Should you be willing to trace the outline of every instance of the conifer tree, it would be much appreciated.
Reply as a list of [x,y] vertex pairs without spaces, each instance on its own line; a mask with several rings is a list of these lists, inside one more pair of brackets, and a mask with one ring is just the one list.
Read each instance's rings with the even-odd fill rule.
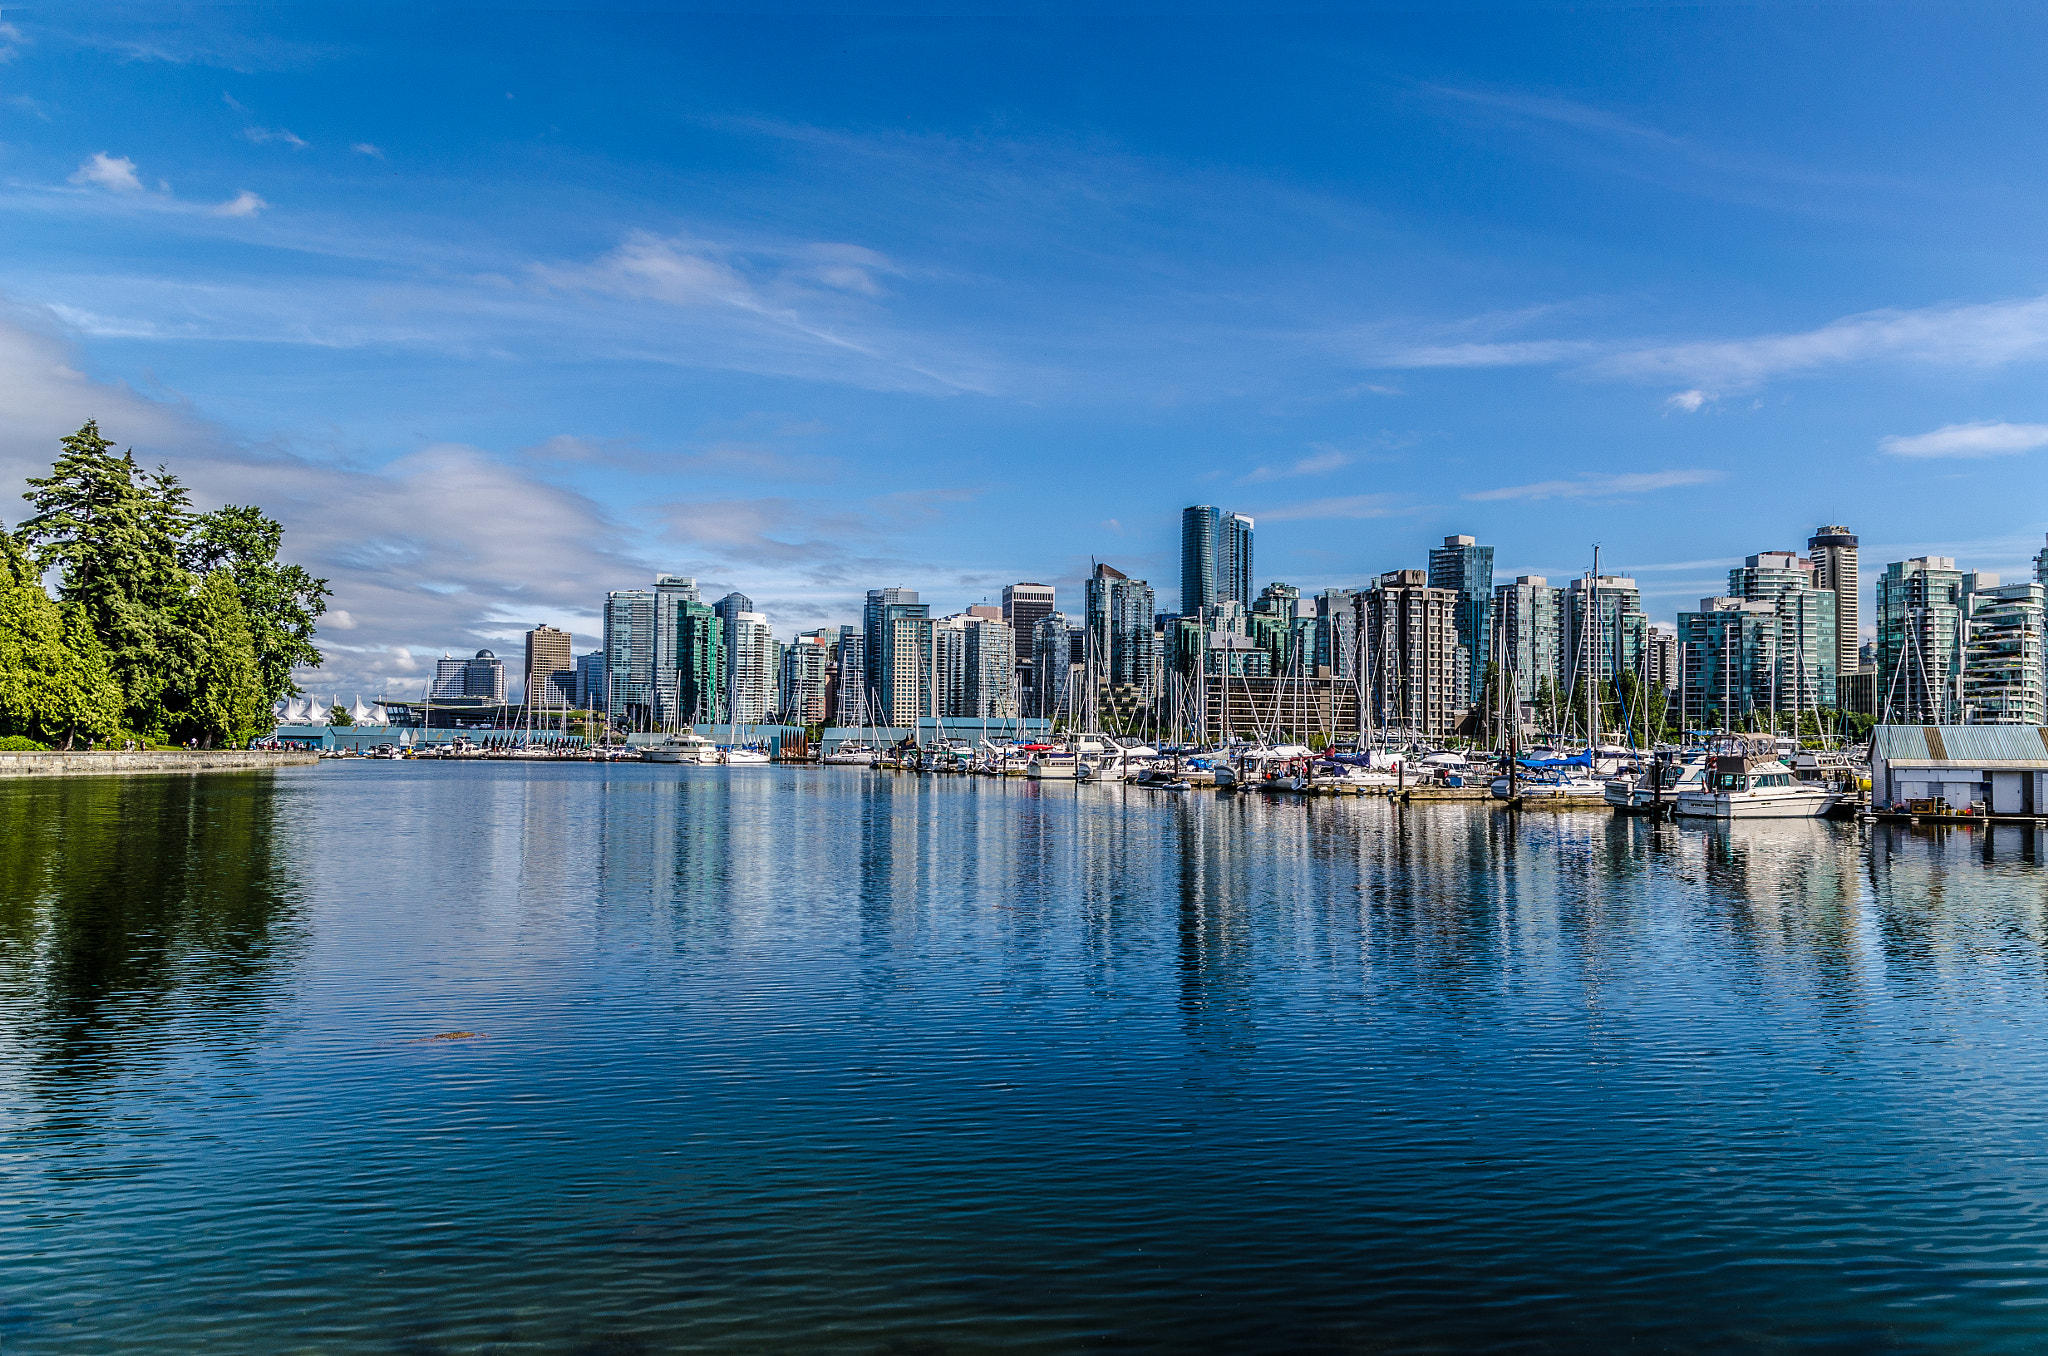
[[187,569],[201,575],[222,567],[231,571],[252,634],[264,696],[271,702],[299,692],[290,675],[295,668],[319,666],[323,656],[312,643],[317,618],[325,612],[329,580],[312,577],[302,566],[278,563],[277,556],[283,537],[283,527],[256,507],[230,505],[198,517],[187,540],[182,561]]
[[190,667],[190,703],[185,715],[203,747],[242,747],[267,725],[269,703],[264,696],[252,635],[230,570],[218,569],[206,575],[191,599],[185,630],[193,645]]
[[121,692],[108,670],[104,655],[81,605],[59,605],[45,592],[33,562],[12,538],[0,533],[0,733],[68,747],[77,739],[106,740],[118,735],[122,710]]

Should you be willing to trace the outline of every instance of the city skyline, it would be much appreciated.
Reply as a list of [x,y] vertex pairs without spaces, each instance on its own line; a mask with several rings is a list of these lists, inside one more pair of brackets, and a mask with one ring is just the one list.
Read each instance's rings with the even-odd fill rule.
[[[336,587],[315,688],[417,688],[442,652],[511,651],[538,618],[593,641],[602,592],[673,572],[749,596],[780,633],[854,621],[867,588],[901,584],[949,613],[1035,578],[1076,599],[1096,559],[1175,593],[1181,508],[1213,502],[1258,523],[1257,577],[1317,592],[1416,567],[1450,534],[1493,545],[1496,578],[1582,573],[1594,541],[1667,623],[1755,551],[1798,550],[1816,524],[1852,524],[1873,563],[1940,555],[2020,578],[2048,520],[2025,511],[2048,441],[2048,308],[2037,277],[2032,110],[2019,58],[2048,27],[2032,12],[1583,10],[1540,4],[1502,15],[1477,39],[1463,14],[1235,19],[837,19],[510,11],[487,32],[450,14],[8,12],[0,125],[10,249],[0,268],[0,510],[84,418],[187,478],[201,506],[258,501],[282,521],[293,555]],[[1924,98],[1889,96],[1907,66]]]

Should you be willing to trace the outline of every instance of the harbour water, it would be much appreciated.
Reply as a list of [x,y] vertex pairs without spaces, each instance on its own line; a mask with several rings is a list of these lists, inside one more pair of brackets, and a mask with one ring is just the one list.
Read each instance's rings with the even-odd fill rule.
[[357,762],[267,773],[0,783],[0,1352],[41,1353],[765,1353],[1611,1351],[2037,1352],[2048,1339],[2048,845],[2020,827],[1971,832],[1803,821],[1710,826],[1350,800],[1220,796],[821,769]]

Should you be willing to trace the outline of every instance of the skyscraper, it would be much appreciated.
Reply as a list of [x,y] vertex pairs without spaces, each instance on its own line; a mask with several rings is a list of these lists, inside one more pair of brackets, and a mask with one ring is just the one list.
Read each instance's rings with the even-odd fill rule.
[[1098,564],[1086,584],[1085,621],[1090,633],[1096,679],[1101,686],[1134,690],[1141,700],[1149,701],[1158,691],[1158,677],[1154,668],[1155,647],[1153,639],[1155,603],[1154,592],[1148,582],[1131,578],[1107,564]]
[[1490,650],[1494,547],[1477,545],[1473,536],[1447,536],[1442,547],[1430,550],[1428,578],[1431,588],[1455,590],[1461,597],[1455,622],[1460,644],[1466,647],[1471,687],[1466,699],[1476,701],[1483,687]]
[[1204,608],[1214,605],[1218,600],[1218,550],[1222,513],[1216,506],[1196,505],[1183,510],[1181,557],[1180,612],[1182,616],[1199,618]]
[[1789,552],[1766,552],[1751,556],[1729,572],[1729,596],[1775,605],[1778,629],[1771,670],[1758,697],[1758,706],[1792,713],[1836,706],[1839,655],[1838,594],[1831,588],[1819,588],[1813,576],[1818,572],[1811,559],[1801,559]]
[[1860,666],[1858,653],[1860,628],[1858,538],[1840,525],[1821,526],[1809,540],[1809,559],[1813,568],[1812,587],[1833,591],[1836,595],[1835,620],[1837,640],[1836,672],[1838,676],[1853,674]]
[[1002,616],[1012,627],[1016,669],[1015,684],[1018,699],[1024,709],[1035,710],[1035,676],[1033,662],[1033,636],[1037,621],[1055,609],[1055,589],[1051,586],[1037,583],[1021,582],[1005,586],[1002,595]]
[[1622,673],[1640,675],[1649,622],[1640,605],[1640,593],[1634,578],[1608,575],[1596,579],[1586,576],[1573,579],[1567,587],[1564,602],[1566,684],[1568,689],[1590,677],[1606,683]]
[[1534,702],[1547,690],[1554,702],[1562,686],[1565,669],[1564,590],[1549,585],[1545,576],[1526,575],[1494,589],[1493,611],[1500,649],[1498,659],[1505,679],[1511,677],[1518,700]]
[[1928,556],[1890,564],[1877,581],[1877,704],[1881,723],[1953,724],[1960,714],[1956,690],[1963,655],[1969,594],[1981,581],[1956,569],[1954,558]]
[[526,633],[525,669],[524,674],[526,705],[534,707],[567,706],[573,697],[574,665],[571,634],[543,623]]
[[1964,722],[1968,724],[2000,724],[2038,726],[2048,723],[2048,694],[2043,694],[2048,662],[2048,587],[2035,580],[2000,586],[1986,583],[1970,595],[1971,617],[1963,673]]
[[647,717],[656,726],[678,726],[721,719],[724,711],[724,661],[726,642],[720,621],[703,602],[694,577],[663,574],[656,577],[652,607],[655,640],[652,664],[652,697]]
[[[730,643],[727,677],[729,695],[727,720],[736,723],[765,723],[776,710],[779,673],[776,647],[766,615],[749,610],[734,610],[725,620],[725,630]],[[740,595],[730,595],[724,603]]]
[[655,699],[656,595],[653,589],[612,591],[606,595],[603,647],[607,666],[608,710],[614,718],[632,727],[652,720]]
[[1396,570],[1381,575],[1358,599],[1361,622],[1361,658],[1368,721],[1379,729],[1407,729],[1426,736],[1447,735],[1455,726],[1455,713],[1467,707],[1468,684],[1454,618],[1461,594],[1429,587],[1425,570]]
[[1254,519],[1239,513],[1226,513],[1212,505],[1195,505],[1183,510],[1180,611],[1183,616],[1200,617],[1203,609],[1225,601],[1235,601],[1248,607],[1255,600],[1254,573]]
[[919,602],[916,591],[900,588],[869,590],[864,615],[864,655],[871,706],[878,721],[897,728],[913,728],[919,715],[929,714],[926,689],[929,685],[928,671],[932,655],[932,635],[929,605]]

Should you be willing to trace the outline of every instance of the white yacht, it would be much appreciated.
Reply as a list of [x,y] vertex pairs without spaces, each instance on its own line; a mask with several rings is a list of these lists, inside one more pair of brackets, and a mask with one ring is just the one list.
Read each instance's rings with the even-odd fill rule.
[[1714,819],[1817,818],[1826,815],[1843,793],[1830,785],[1801,781],[1791,767],[1773,755],[1750,752],[1714,754],[1707,759],[1705,776],[1699,788],[1679,792],[1675,809],[1679,816]]
[[734,746],[724,750],[721,761],[728,766],[765,765],[772,762],[770,754],[757,746]]
[[716,764],[719,760],[718,749],[712,741],[693,732],[687,731],[668,736],[659,744],[643,746],[640,751],[640,760],[645,762],[670,763]]
[[873,767],[877,754],[865,745],[856,741],[849,741],[840,745],[833,753],[823,755],[820,761],[825,764]]

